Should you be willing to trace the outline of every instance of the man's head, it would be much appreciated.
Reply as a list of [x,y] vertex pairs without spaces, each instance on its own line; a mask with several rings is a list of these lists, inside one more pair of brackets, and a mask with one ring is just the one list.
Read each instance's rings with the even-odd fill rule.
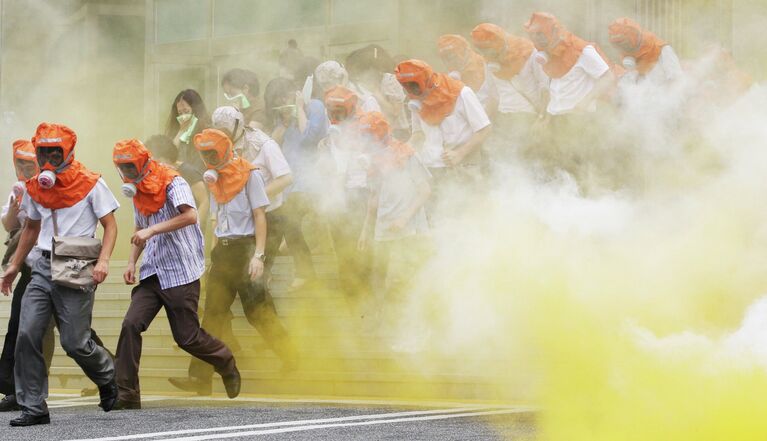
[[76,144],[77,137],[74,131],[68,127],[60,124],[41,123],[38,127],[32,141],[35,148],[36,157],[38,165],[41,170],[47,170],[55,173],[60,171],[74,160],[74,148]]
[[252,107],[253,103],[257,101],[260,90],[260,84],[257,76],[254,72],[245,69],[235,68],[225,73],[221,80],[221,84],[224,96],[229,105],[233,106],[243,111]]
[[471,33],[472,41],[474,45],[487,61],[498,61],[502,55],[506,45],[506,32],[500,27],[491,23],[482,23],[474,28]]
[[216,129],[205,129],[194,137],[194,145],[200,154],[208,169],[216,169],[221,168],[231,161],[233,157],[232,142],[227,134],[220,130]]
[[16,174],[18,180],[23,181],[30,179],[36,175],[38,171],[35,149],[32,143],[28,140],[22,140],[18,140],[13,143],[13,157]]
[[151,154],[147,148],[138,139],[127,139],[116,142],[113,151],[113,161],[124,183],[136,183],[142,180],[145,175],[151,160]]
[[432,80],[434,73],[433,69],[424,61],[413,59],[409,59],[398,64],[395,70],[395,74],[397,79],[403,87],[410,98],[415,99],[420,99],[426,96],[433,85]]
[[235,143],[242,137],[245,127],[244,117],[242,113],[234,107],[230,106],[223,106],[216,109],[211,116],[212,124],[213,128],[217,129],[223,132]]
[[372,144],[381,147],[385,147],[389,142],[391,138],[391,128],[384,115],[380,112],[374,112],[367,112],[361,115],[359,121],[359,126],[362,133],[369,138]]
[[340,85],[331,88],[326,92],[324,100],[328,116],[332,124],[338,124],[350,118],[356,113],[356,109],[358,98],[354,92]]
[[563,29],[557,18],[551,14],[543,12],[534,12],[525,26],[525,28],[538,51],[550,51],[556,47],[561,41]]
[[611,44],[621,51],[625,55],[636,55],[642,46],[643,40],[643,31],[640,25],[634,21],[628,18],[619,18],[609,25],[609,37]]

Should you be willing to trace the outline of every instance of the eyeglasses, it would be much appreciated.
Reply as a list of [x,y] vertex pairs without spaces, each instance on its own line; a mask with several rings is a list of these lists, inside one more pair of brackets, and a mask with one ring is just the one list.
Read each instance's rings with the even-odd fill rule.
[[62,164],[64,160],[63,149],[57,146],[51,147],[38,147],[36,151],[37,162],[39,167],[44,167],[47,163],[54,167],[58,167]]
[[215,150],[201,150],[200,154],[204,162],[209,165],[216,166],[220,165],[224,161],[219,156],[218,152]]
[[123,180],[132,181],[138,179],[140,174],[139,171],[135,165],[131,163],[123,163],[117,165],[118,171],[123,179]]

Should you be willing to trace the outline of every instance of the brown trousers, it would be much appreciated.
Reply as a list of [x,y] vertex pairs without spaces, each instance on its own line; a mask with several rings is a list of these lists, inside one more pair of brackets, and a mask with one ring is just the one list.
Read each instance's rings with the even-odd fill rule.
[[140,391],[138,374],[142,345],[142,333],[146,331],[161,308],[165,308],[174,339],[181,349],[209,364],[222,376],[232,373],[235,368],[235,361],[231,351],[220,341],[201,328],[197,312],[200,292],[200,280],[184,285],[163,290],[156,275],[143,280],[132,291],[131,302],[123,322],[117,346],[116,365],[116,379],[119,391],[119,400],[131,402],[140,402]]

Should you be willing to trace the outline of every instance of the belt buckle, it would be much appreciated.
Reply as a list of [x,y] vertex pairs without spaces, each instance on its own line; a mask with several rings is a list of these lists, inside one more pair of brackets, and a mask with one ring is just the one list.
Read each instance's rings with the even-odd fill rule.
[[229,246],[230,242],[230,240],[226,238],[221,239],[222,246]]

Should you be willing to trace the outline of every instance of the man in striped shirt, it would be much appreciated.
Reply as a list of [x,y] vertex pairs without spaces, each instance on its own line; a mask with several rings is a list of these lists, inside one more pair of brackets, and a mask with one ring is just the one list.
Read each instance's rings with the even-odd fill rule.
[[174,339],[181,348],[212,366],[222,377],[228,396],[233,398],[239,395],[241,380],[232,352],[220,341],[201,328],[197,312],[200,289],[200,278],[204,271],[204,246],[193,195],[189,186],[175,171],[154,161],[149,152],[139,140],[129,139],[117,143],[113,152],[113,160],[123,180],[123,194],[133,198],[136,230],[131,239],[131,255],[124,277],[126,284],[134,284],[136,280],[136,262],[143,250],[144,257],[141,267],[139,285],[132,290],[131,303],[124,319],[118,342],[116,368],[119,394],[116,409],[140,409],[140,392],[138,374],[143,332],[147,329],[161,308],[165,308]]

